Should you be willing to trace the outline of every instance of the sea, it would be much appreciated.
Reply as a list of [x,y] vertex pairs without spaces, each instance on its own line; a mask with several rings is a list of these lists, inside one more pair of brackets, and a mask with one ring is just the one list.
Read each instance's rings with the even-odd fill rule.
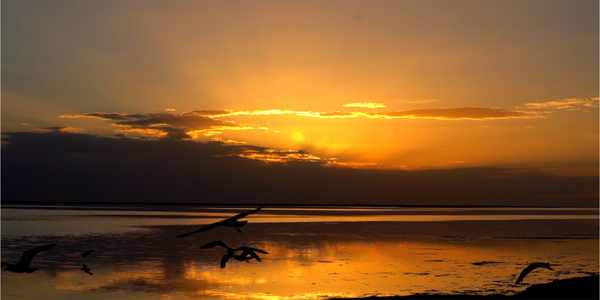
[[[260,205],[222,206],[122,205],[2,205],[1,209],[1,262],[16,263],[25,249],[52,243],[57,246],[35,256],[30,265],[40,268],[32,273],[1,272],[1,299],[316,299],[425,294],[513,295],[534,284],[546,283],[559,279],[597,275],[599,271],[599,208],[491,207],[381,207],[359,206],[283,206],[269,205],[242,219],[249,221],[239,232],[229,227],[220,226],[181,238],[177,236],[256,208]],[[222,268],[221,261],[227,250],[219,246],[201,250],[203,245],[220,240],[232,249],[244,246],[263,250],[268,253],[256,252],[260,260],[237,261],[231,257]],[[515,282],[523,268],[534,262],[549,262],[553,270],[537,269],[528,274],[520,285]],[[84,257],[81,253],[91,249],[90,255]],[[81,269],[85,265],[90,273]]]

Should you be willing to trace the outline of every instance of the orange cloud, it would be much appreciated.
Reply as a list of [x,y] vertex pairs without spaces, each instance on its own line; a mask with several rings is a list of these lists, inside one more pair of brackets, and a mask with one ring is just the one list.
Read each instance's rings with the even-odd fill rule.
[[317,118],[354,118],[358,117],[379,118],[391,119],[400,118],[420,118],[445,120],[468,119],[478,120],[483,119],[531,118],[538,118],[543,117],[539,112],[523,111],[514,111],[498,108],[462,107],[464,108],[423,109],[385,112],[360,112],[352,111],[348,112],[344,111],[320,112],[281,110],[265,110],[243,111],[230,111],[220,114],[213,114],[212,117],[223,117],[241,115],[286,115],[301,116]]
[[80,128],[77,128],[69,126],[56,126],[52,127],[38,128],[36,130],[40,131],[55,132],[79,132],[84,131]]
[[92,117],[108,120],[117,121],[112,124],[118,126],[121,133],[134,132],[150,137],[157,138],[182,139],[188,139],[193,137],[188,132],[195,132],[207,130],[214,128],[234,128],[240,126],[234,123],[217,120],[208,117],[206,115],[215,114],[215,111],[194,111],[182,114],[159,113],[139,114],[101,113],[89,113],[77,115],[66,115],[60,116],[69,118]]
[[473,120],[492,119],[525,118],[539,118],[543,116],[536,112],[514,111],[498,108],[463,107],[463,108],[431,109],[422,109],[382,113],[378,112],[374,113],[368,113],[369,117],[392,118],[414,118],[435,119],[446,120],[469,119]]
[[[135,133],[152,138],[185,139],[194,139],[200,136],[213,136],[219,134],[223,131],[261,129],[269,128],[239,124],[232,120],[226,121],[219,119],[222,118],[240,116],[267,116],[271,115],[288,116],[296,116],[314,118],[354,118],[409,119],[413,118],[447,120],[472,120],[495,119],[524,118],[536,118],[545,117],[538,111],[515,111],[498,108],[464,107],[462,108],[425,109],[386,112],[370,111],[365,112],[351,111],[339,111],[321,112],[282,110],[262,110],[244,111],[222,110],[192,110],[180,114],[170,113],[152,113],[142,114],[108,113],[95,112],[91,113],[62,115],[63,118],[96,118],[113,121],[113,125],[119,127],[119,133]],[[354,107],[366,107],[370,105],[374,107],[385,107],[370,103],[355,103]]]
[[387,107],[386,105],[382,103],[364,102],[355,102],[353,103],[345,104],[342,106],[347,107],[355,107],[374,108],[383,108]]
[[570,110],[580,110],[583,108],[597,108],[599,105],[599,97],[593,97],[591,98],[568,98],[551,101],[545,102],[540,102],[526,103],[526,106],[533,109],[547,109]]

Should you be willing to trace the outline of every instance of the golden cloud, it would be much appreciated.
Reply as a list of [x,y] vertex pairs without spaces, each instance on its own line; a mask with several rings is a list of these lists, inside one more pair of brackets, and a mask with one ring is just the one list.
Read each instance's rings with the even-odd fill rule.
[[345,104],[342,106],[347,107],[352,107],[371,108],[383,108],[387,107],[386,105],[382,103],[364,102],[354,102],[352,103]]
[[580,110],[584,108],[595,108],[599,107],[599,97],[592,97],[590,98],[568,98],[550,101],[544,102],[534,102],[525,104],[528,108],[537,109],[546,109],[569,110]]

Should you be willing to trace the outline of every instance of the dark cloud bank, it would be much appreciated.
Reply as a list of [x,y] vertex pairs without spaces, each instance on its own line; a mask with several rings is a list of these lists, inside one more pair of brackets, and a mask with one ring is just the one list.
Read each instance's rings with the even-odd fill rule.
[[414,171],[389,171],[326,167],[316,162],[266,163],[236,156],[246,151],[265,152],[270,149],[251,146],[233,146],[215,142],[205,143],[171,140],[143,140],[101,137],[83,134],[22,132],[3,134],[1,190],[2,202],[112,202],[143,203],[232,203],[315,204],[424,205],[479,205],[598,206],[598,176],[563,177],[522,170],[518,171],[496,168],[474,168]]

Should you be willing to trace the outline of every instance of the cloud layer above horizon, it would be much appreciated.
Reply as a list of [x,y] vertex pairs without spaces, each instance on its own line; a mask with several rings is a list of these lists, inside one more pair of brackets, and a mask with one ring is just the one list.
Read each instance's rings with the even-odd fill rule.
[[[268,201],[273,204],[388,205],[490,205],[597,206],[598,188],[598,176],[556,176],[525,168],[467,168],[415,171],[339,168],[323,160],[311,159],[309,154],[302,152],[281,152],[273,153],[272,149],[245,145],[230,145],[220,142],[201,143],[169,139],[153,140],[101,137],[87,134],[58,132],[17,132],[4,134],[2,141],[2,200],[10,202],[40,201],[44,202],[181,203],[252,203]],[[281,157],[275,164],[244,156],[251,154]]]
[[[139,113],[135,114],[99,112],[61,115],[60,118],[97,118],[111,121],[113,125],[118,127],[117,133],[132,132],[142,133],[151,138],[189,139],[195,137],[199,133],[213,135],[215,130],[231,130],[266,129],[262,126],[255,127],[237,124],[233,121],[222,121],[221,118],[240,116],[296,116],[312,118],[346,118],[413,119],[457,120],[477,120],[546,118],[550,111],[540,111],[540,109],[567,109],[571,110],[592,109],[598,109],[598,97],[586,99],[571,98],[539,103],[528,103],[524,105],[530,110],[510,110],[499,108],[469,107],[437,109],[418,109],[399,111],[342,111],[320,112],[284,110],[259,110],[247,111],[221,110],[193,110],[181,113],[173,113],[174,109],[165,109],[166,113]],[[384,103],[357,103],[344,104],[343,106],[351,108],[386,108]]]
[[[449,108],[443,109],[435,108],[402,110],[388,110],[384,103],[353,103],[342,105],[344,110],[323,112],[282,110],[260,110],[238,111],[228,109],[208,110],[194,110],[178,113],[171,108],[159,113],[130,113],[100,112],[61,115],[62,120],[86,118],[108,121],[117,136],[152,139],[160,138],[180,140],[187,139],[199,141],[220,141],[235,144],[248,144],[272,147],[277,154],[271,157],[267,155],[253,155],[254,159],[275,160],[281,158],[280,151],[294,152],[299,150],[311,152],[312,159],[323,159],[345,165],[395,168],[403,169],[420,168],[424,166],[407,161],[399,165],[385,165],[380,161],[370,158],[369,153],[359,153],[344,144],[334,151],[335,143],[315,143],[319,138],[330,141],[332,137],[341,134],[334,130],[340,126],[351,128],[358,126],[368,126],[372,128],[363,133],[365,139],[373,138],[372,143],[385,143],[389,140],[388,148],[395,148],[397,142],[385,137],[380,141],[375,140],[372,131],[384,128],[389,131],[394,131],[398,121],[403,121],[402,131],[411,130],[418,132],[420,128],[412,128],[409,121],[427,122],[429,127],[456,128],[460,130],[452,134],[458,135],[486,129],[490,132],[495,128],[514,127],[511,122],[518,121],[523,124],[514,131],[535,131],[537,123],[553,123],[557,113],[564,111],[594,116],[598,108],[598,97],[592,98],[570,98],[534,103],[527,103],[515,109],[475,107]],[[482,163],[473,164],[462,158],[454,158],[449,157],[445,165],[438,165],[434,167],[446,167],[486,165]],[[69,126],[46,128],[45,130],[81,132],[85,129]],[[298,139],[298,143],[280,144],[275,140],[282,136]],[[305,128],[307,123],[314,127],[314,131],[306,131],[302,128],[285,129],[292,124],[304,124]],[[363,155],[358,160],[343,155]],[[480,152],[484,149],[465,149],[464,151]],[[550,144],[537,146],[549,148]],[[264,143],[265,139],[271,139],[270,143]],[[363,148],[365,152],[376,151]],[[355,133],[361,132],[358,128]]]

